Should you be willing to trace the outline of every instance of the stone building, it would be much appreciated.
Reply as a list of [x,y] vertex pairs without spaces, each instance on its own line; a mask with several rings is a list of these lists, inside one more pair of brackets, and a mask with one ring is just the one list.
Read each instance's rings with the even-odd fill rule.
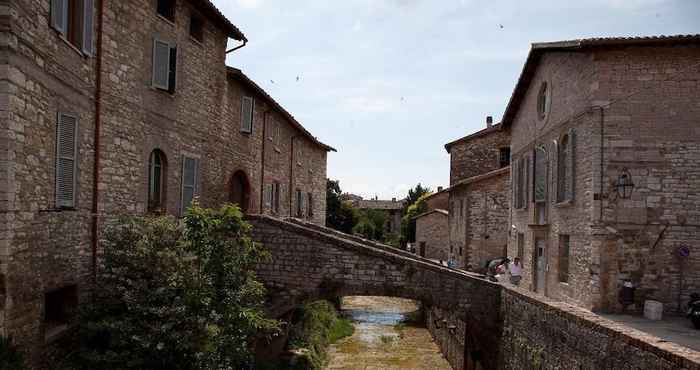
[[423,257],[437,260],[446,261],[450,258],[449,249],[449,229],[448,216],[449,191],[439,187],[437,192],[426,197],[425,200],[427,207],[427,211],[415,217],[416,225],[416,253]]
[[56,351],[73,338],[76,308],[88,299],[99,254],[99,238],[106,222],[117,215],[154,213],[180,216],[196,196],[204,206],[216,206],[227,201],[238,202],[247,212],[306,217],[320,224],[325,222],[326,153],[333,149],[319,142],[288,113],[243,74],[225,66],[229,38],[246,43],[246,37],[207,0],[114,1],[12,0],[0,3],[2,57],[0,77],[0,248],[0,333],[9,336],[27,352],[31,368],[41,368],[52,361]]
[[510,149],[510,132],[502,128],[501,124],[493,124],[492,117],[487,117],[487,127],[479,131],[449,143],[445,147],[450,156],[449,223],[449,239],[450,253],[457,261],[459,267],[474,271],[481,271],[487,260],[505,255],[507,251],[508,214]]
[[662,301],[667,310],[674,310],[686,302],[689,294],[700,289],[700,272],[695,267],[700,265],[700,192],[700,132],[697,127],[700,116],[700,35],[684,36],[589,39],[533,44],[502,120],[502,127],[512,132],[512,183],[509,253],[523,257],[525,270],[521,286],[553,298],[596,310],[619,310],[618,292],[623,282],[628,280],[634,284],[638,303],[646,299]]
[[396,235],[400,234],[402,213],[405,203],[403,200],[397,200],[396,198],[392,198],[392,200],[386,200],[372,199],[366,200],[361,197],[353,196],[351,197],[346,196],[346,199],[350,199],[350,200],[354,207],[363,210],[375,210],[384,212],[386,216],[385,233]]

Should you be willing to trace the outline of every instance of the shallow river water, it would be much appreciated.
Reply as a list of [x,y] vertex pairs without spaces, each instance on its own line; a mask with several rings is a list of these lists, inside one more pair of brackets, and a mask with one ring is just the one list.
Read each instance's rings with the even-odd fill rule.
[[332,370],[409,370],[429,369],[434,370],[450,370],[451,368],[440,352],[427,329],[421,327],[405,326],[398,325],[406,314],[417,310],[417,305],[412,301],[398,298],[376,297],[345,297],[343,301],[342,311],[355,322],[355,332],[352,337],[346,338],[331,346],[330,351],[330,362],[327,369]]

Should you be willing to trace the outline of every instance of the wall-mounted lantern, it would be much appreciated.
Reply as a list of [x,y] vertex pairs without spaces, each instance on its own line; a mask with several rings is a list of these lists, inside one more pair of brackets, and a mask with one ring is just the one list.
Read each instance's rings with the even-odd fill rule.
[[618,197],[624,199],[629,199],[631,196],[635,186],[632,180],[631,174],[627,168],[623,168],[614,185]]
[[457,327],[454,325],[450,325],[449,324],[448,329],[451,334],[455,334],[456,330]]

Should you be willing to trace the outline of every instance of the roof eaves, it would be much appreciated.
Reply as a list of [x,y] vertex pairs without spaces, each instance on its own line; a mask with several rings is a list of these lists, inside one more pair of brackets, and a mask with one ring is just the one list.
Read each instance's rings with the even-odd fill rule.
[[228,32],[228,36],[238,41],[248,41],[244,34],[240,30],[240,29],[231,22],[210,0],[189,0],[195,5],[199,5],[203,7],[198,10],[202,11],[202,10],[208,13],[207,15],[217,20],[221,25]]
[[296,120],[293,115],[284,108],[261,87],[241,71],[240,69],[227,66],[228,75],[233,76],[238,78],[248,85],[261,95],[291,122],[293,126],[303,133],[305,136],[318,146],[329,152],[338,152],[335,148],[321,142],[307,130],[303,126],[303,125]]
[[434,213],[438,213],[447,216],[449,216],[449,212],[447,210],[441,209],[434,209],[415,216],[412,218],[413,220],[427,216]]
[[502,131],[501,124],[502,123],[498,123],[491,126],[468,135],[453,141],[445,144],[445,149],[449,154],[451,147],[457,144],[469,141],[495,132]]
[[463,185],[467,185],[479,182],[484,180],[503,175],[510,173],[510,165],[499,169],[465,179],[458,182],[454,184],[451,188],[455,188]]

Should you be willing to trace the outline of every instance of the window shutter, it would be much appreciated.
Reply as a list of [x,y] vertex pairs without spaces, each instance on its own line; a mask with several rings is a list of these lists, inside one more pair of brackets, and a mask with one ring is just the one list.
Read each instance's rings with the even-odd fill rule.
[[167,90],[169,89],[170,72],[169,68],[170,64],[170,47],[168,43],[155,39],[153,46],[153,68],[152,85],[157,88]]
[[514,162],[511,168],[511,178],[512,180],[511,187],[513,195],[513,204],[515,209],[521,208],[519,206],[518,196],[520,189],[520,178],[519,167],[520,161],[516,161],[518,162]]
[[77,139],[78,121],[77,117],[59,112],[57,125],[56,148],[56,206],[59,208],[71,208],[75,207],[76,180],[77,156]]
[[68,4],[68,0],[51,0],[51,26],[58,31],[63,34],[65,34],[67,27]]
[[568,188],[568,199],[572,201],[575,197],[575,188],[576,170],[575,166],[576,141],[575,131],[573,128],[569,130],[569,155],[567,159],[569,162],[569,178],[567,182]]
[[242,101],[241,126],[241,131],[248,133],[252,132],[252,125],[253,115],[254,101],[252,97],[243,96]]
[[528,209],[529,199],[530,180],[532,176],[530,174],[531,168],[530,161],[530,157],[525,157],[525,166],[524,171],[525,177],[523,183],[524,187],[523,192],[523,208]]
[[267,184],[265,185],[264,194],[263,193],[265,208],[270,208],[272,203],[271,194],[272,194],[271,187],[272,189],[272,184]]
[[197,192],[198,160],[196,159],[183,156],[182,169],[182,189],[181,212],[184,215],[187,209],[191,204]]
[[94,0],[82,0],[83,8],[83,21],[82,44],[82,51],[87,55],[93,55],[94,30]]
[[167,89],[171,94],[175,92],[176,84],[177,80],[176,76],[177,76],[177,47],[170,47],[169,50],[168,76],[168,87]]

